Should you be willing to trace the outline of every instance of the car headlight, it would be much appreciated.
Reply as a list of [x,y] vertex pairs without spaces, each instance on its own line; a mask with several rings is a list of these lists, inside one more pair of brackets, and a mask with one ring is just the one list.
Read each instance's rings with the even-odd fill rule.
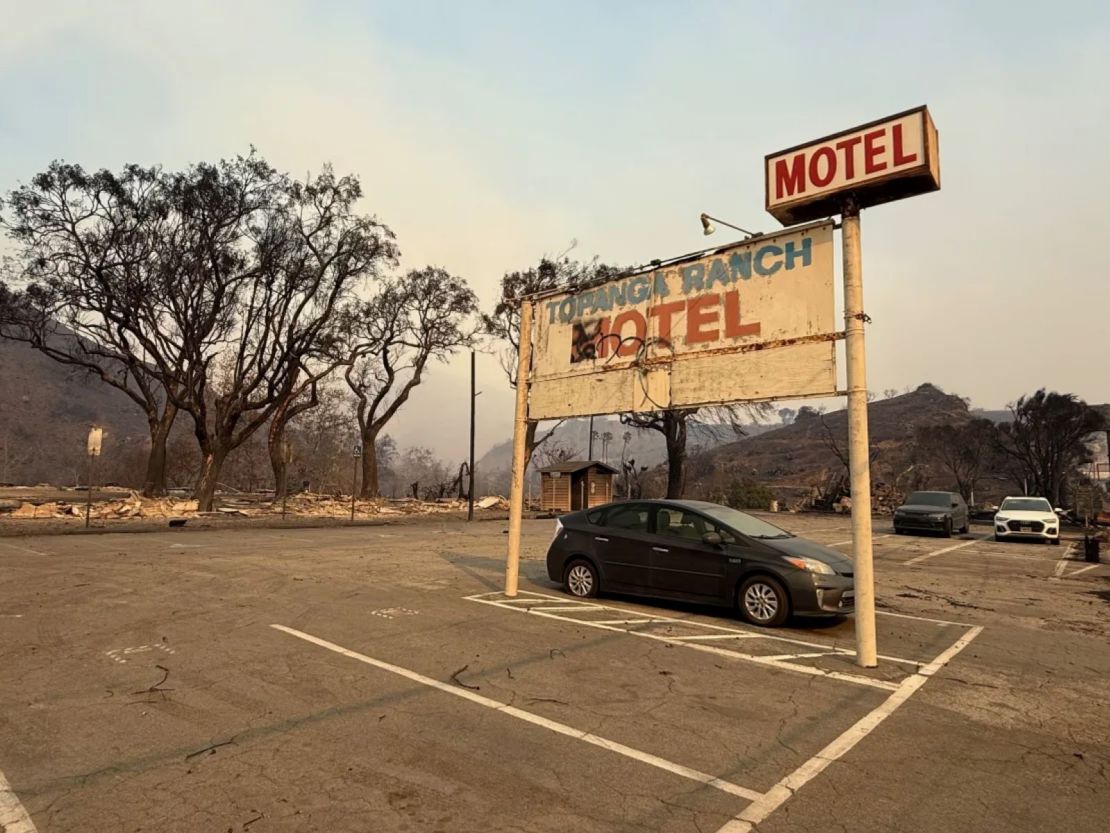
[[942,513],[933,513],[928,516],[932,520],[945,520],[946,515]]
[[812,573],[826,575],[832,575],[836,573],[829,565],[821,561],[811,558],[795,556],[783,556],[784,560],[799,569],[808,571]]
[[1007,523],[1009,519],[1005,516],[1001,515],[996,515],[994,519],[996,523]]

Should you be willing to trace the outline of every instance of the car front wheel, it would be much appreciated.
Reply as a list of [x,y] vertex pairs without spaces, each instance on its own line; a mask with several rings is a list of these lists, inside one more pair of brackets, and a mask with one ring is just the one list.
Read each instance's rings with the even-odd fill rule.
[[571,595],[581,598],[591,598],[596,597],[599,587],[599,581],[596,569],[591,563],[582,559],[578,559],[571,562],[567,567],[564,574],[564,589]]
[[779,582],[767,576],[754,576],[742,583],[738,596],[738,603],[741,615],[749,623],[764,627],[776,627],[782,625],[789,616],[789,600],[785,590]]

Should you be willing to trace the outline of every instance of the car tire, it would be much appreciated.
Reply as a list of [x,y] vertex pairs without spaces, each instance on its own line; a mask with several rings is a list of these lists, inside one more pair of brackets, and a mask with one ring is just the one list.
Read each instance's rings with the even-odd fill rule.
[[737,604],[741,617],[749,623],[761,627],[778,627],[785,623],[790,614],[790,601],[784,586],[775,579],[765,575],[756,575],[747,579],[742,583],[737,596]]
[[997,542],[1002,542],[1004,541],[1003,537],[996,533],[994,536],[994,540]]
[[945,518],[944,524],[942,532],[942,536],[945,538],[952,538],[953,534],[953,523],[951,518]]
[[968,520],[960,530],[960,534],[969,534],[970,528],[970,523]]
[[564,591],[577,598],[593,598],[597,596],[600,584],[599,576],[596,569],[592,563],[584,559],[575,559],[568,563],[564,571],[563,582]]
[[1057,536],[1057,538],[1049,539],[1051,544],[1054,545],[1058,546],[1060,542],[1060,540]]

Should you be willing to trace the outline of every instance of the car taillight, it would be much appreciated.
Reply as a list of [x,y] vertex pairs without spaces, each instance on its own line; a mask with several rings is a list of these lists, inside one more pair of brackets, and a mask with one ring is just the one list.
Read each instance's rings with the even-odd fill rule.
[[556,540],[563,529],[563,525],[559,519],[556,519],[554,533],[552,539],[552,544]]

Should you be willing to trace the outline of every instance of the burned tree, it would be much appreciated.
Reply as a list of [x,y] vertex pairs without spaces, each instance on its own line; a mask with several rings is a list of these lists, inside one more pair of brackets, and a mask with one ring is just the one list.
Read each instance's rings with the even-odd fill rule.
[[684,476],[687,451],[688,421],[697,413],[697,409],[674,409],[640,414],[623,414],[620,418],[622,424],[642,429],[657,431],[663,435],[667,453],[667,484],[665,497],[672,499],[682,498],[685,482]]
[[771,407],[769,403],[752,403],[708,408],[681,408],[641,413],[621,414],[620,419],[622,424],[645,430],[653,430],[662,434],[665,440],[667,457],[667,484],[665,497],[672,499],[682,498],[685,488],[688,429],[695,421],[713,421],[728,424],[737,437],[745,435],[742,418],[759,419],[770,413]]
[[1031,493],[1048,498],[1055,505],[1061,505],[1066,479],[1079,465],[1089,460],[1088,438],[1092,433],[1106,429],[1106,424],[1099,412],[1074,395],[1046,392],[1043,388],[1028,396],[1023,396],[1010,406],[1012,421],[999,425],[996,448],[1008,462],[1016,480],[1025,481]]
[[169,326],[166,338],[180,338],[190,356],[175,399],[191,414],[203,462],[195,493],[201,510],[211,509],[221,466],[231,452],[274,416],[308,374],[308,362],[335,338],[334,326],[353,293],[386,264],[395,262],[397,252],[391,231],[375,219],[353,212],[362,190],[355,177],[337,178],[330,169],[304,183],[289,179],[253,156],[213,166],[201,165],[175,177],[171,192],[175,207],[188,219],[187,230],[197,238],[200,260],[185,262],[154,307]]
[[[157,363],[148,350],[158,323],[140,314],[141,303],[157,291],[170,264],[179,258],[180,224],[170,211],[164,194],[162,169],[128,165],[119,175],[105,170],[90,174],[77,165],[55,162],[29,182],[9,193],[2,223],[19,249],[6,266],[0,289],[0,336],[24,342],[57,362],[83,370],[122,392],[145,412],[151,443],[141,492],[148,496],[166,493],[166,441],[178,412],[173,377],[186,361],[181,344],[167,343]],[[160,373],[161,367],[169,368],[174,374]]]
[[344,373],[348,385],[356,397],[356,413],[363,451],[361,498],[376,497],[380,491],[376,440],[422,380],[427,364],[433,360],[446,361],[456,350],[469,346],[474,337],[467,323],[477,310],[477,298],[464,281],[439,268],[429,267],[410,272],[401,278],[384,282],[374,298],[351,309],[345,326],[351,346],[350,360]]
[[990,420],[975,418],[961,425],[943,424],[918,427],[915,437],[916,450],[926,459],[935,462],[951,477],[958,491],[969,503],[973,503],[975,489],[997,443],[997,430]]
[[309,359],[319,351],[339,308],[361,282],[396,255],[390,231],[373,219],[355,216],[351,207],[362,193],[355,178],[337,179],[330,170],[303,184],[280,174],[253,153],[230,161],[197,165],[178,173],[130,165],[119,175],[104,171],[89,175],[78,166],[57,163],[9,196],[11,219],[4,222],[21,248],[3,300],[3,334],[24,340],[55,360],[87,369],[130,396],[147,414],[153,443],[144,490],[153,493],[164,489],[165,441],[176,414],[189,412],[203,460],[196,491],[201,509],[210,509],[220,467],[229,453],[252,435],[296,389]]

